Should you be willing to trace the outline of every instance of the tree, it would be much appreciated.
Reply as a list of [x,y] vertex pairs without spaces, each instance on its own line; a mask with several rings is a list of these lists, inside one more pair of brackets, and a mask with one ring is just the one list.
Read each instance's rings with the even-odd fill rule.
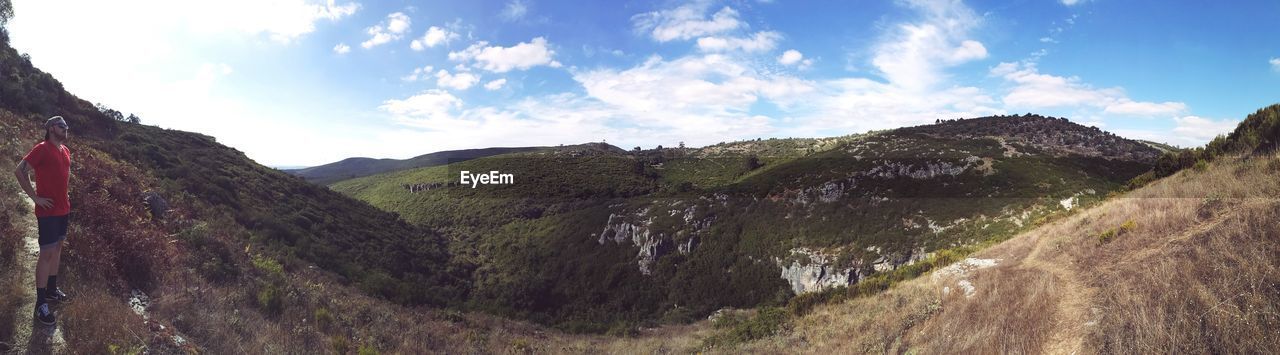
[[0,0],[0,27],[7,23],[7,21],[13,17],[14,12],[11,0]]
[[141,123],[141,119],[137,116],[135,114],[131,114],[127,117],[126,121],[130,123],[136,124],[140,124]]
[[95,106],[102,114],[111,119],[117,121],[124,121],[125,119],[122,113],[116,110],[112,109],[101,103],[97,103]]
[[746,161],[744,162],[744,166],[748,172],[759,168],[761,164],[757,156],[753,155],[748,157]]

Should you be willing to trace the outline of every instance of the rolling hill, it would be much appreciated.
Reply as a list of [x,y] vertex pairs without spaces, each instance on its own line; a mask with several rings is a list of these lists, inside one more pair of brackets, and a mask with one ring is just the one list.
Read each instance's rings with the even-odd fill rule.
[[[154,352],[271,353],[287,352],[612,353],[665,352],[1175,352],[1262,353],[1280,347],[1272,333],[1280,323],[1280,250],[1275,242],[1280,105],[1269,106],[1246,118],[1235,131],[1200,148],[1164,151],[1061,119],[1031,115],[985,117],[841,137],[753,140],[702,147],[626,151],[600,143],[493,155],[451,164],[394,171],[338,182],[329,189],[257,164],[211,137],[117,121],[69,93],[4,41],[0,53],[0,165],[11,166],[40,136],[39,121],[60,114],[72,124],[74,219],[61,276],[77,300],[60,309],[59,330],[70,353]],[[0,346],[10,346],[27,312],[17,300],[30,299],[21,240],[33,238],[30,212],[12,178],[0,181]],[[464,186],[455,181],[463,171],[512,173],[513,184]],[[490,313],[554,325],[568,333]],[[579,334],[605,331],[617,337]]]
[[345,159],[337,162],[311,167],[296,169],[288,169],[282,170],[287,173],[301,177],[311,182],[322,185],[327,185],[334,182],[386,172],[454,163],[472,159],[496,155],[548,149],[548,147],[515,147],[511,148],[492,148],[457,150],[436,152],[422,155],[407,159],[379,159],[358,157]]
[[[599,149],[573,148],[493,156],[449,165],[398,171],[338,182],[330,188],[400,215],[412,224],[441,231],[452,241],[450,252],[460,264],[471,265],[471,308],[535,321],[574,331],[600,331],[666,322],[687,322],[724,307],[752,307],[785,304],[791,297],[882,278],[921,262],[932,263],[941,255],[962,254],[1030,228],[1047,216],[1097,202],[1152,167],[1160,153],[1147,145],[1057,118],[1021,115],[956,120],[930,125],[835,138],[751,140],[697,148],[673,148],[625,152],[613,147]],[[511,173],[514,184],[467,186],[458,182],[463,171]]]

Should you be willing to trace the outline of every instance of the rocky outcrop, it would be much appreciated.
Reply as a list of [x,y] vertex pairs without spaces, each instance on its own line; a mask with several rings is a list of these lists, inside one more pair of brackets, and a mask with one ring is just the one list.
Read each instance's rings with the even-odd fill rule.
[[840,286],[849,286],[866,276],[859,267],[842,267],[832,264],[836,261],[834,256],[807,248],[795,248],[790,251],[789,264],[780,259],[775,260],[782,269],[780,277],[786,280],[796,295],[819,291]]
[[802,247],[791,249],[786,259],[775,258],[775,262],[781,269],[780,277],[786,280],[795,294],[811,293],[842,286],[850,286],[877,272],[891,271],[903,266],[918,262],[930,256],[922,249],[917,249],[902,253],[889,253],[881,254],[879,247],[868,247],[867,252],[879,255],[872,263],[867,263],[860,259],[854,260],[846,265],[836,265],[837,257],[832,253]]
[[165,199],[157,193],[152,191],[149,191],[143,194],[142,201],[143,206],[149,211],[153,219],[160,221],[164,220],[169,210],[169,205]]
[[865,173],[866,176],[888,179],[900,177],[907,177],[918,180],[934,178],[945,175],[950,176],[956,176],[967,170],[975,162],[966,160],[964,164],[955,164],[947,161],[925,162],[919,165],[906,163],[895,161],[891,161],[873,168]]
[[653,227],[656,216],[650,214],[652,207],[643,209],[633,214],[617,213],[611,214],[603,230],[599,233],[597,241],[601,246],[610,241],[620,245],[628,242],[639,249],[636,256],[636,261],[642,274],[648,275],[652,274],[652,266],[658,259],[674,250],[682,254],[689,254],[696,248],[704,231],[708,229],[715,218],[711,216],[698,218],[697,205],[693,204],[683,208],[677,208],[683,203],[678,201],[669,206],[667,217],[678,217],[684,222],[674,231],[655,231]]

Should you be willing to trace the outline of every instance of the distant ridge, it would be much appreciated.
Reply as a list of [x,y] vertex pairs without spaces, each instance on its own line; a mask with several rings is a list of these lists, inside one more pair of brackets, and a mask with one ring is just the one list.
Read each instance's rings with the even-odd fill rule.
[[282,169],[287,173],[301,177],[311,182],[322,185],[328,185],[338,181],[400,170],[434,166],[497,155],[550,149],[550,147],[497,147],[491,148],[443,151],[426,154],[407,159],[378,159],[362,157],[349,158],[336,162],[323,165],[299,169]]

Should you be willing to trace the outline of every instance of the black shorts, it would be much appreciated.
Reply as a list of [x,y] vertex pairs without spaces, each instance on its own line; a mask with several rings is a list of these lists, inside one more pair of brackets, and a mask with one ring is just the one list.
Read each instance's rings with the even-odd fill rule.
[[55,244],[64,240],[67,234],[69,222],[69,215],[64,215],[60,216],[37,217],[39,238],[38,241],[41,248]]

